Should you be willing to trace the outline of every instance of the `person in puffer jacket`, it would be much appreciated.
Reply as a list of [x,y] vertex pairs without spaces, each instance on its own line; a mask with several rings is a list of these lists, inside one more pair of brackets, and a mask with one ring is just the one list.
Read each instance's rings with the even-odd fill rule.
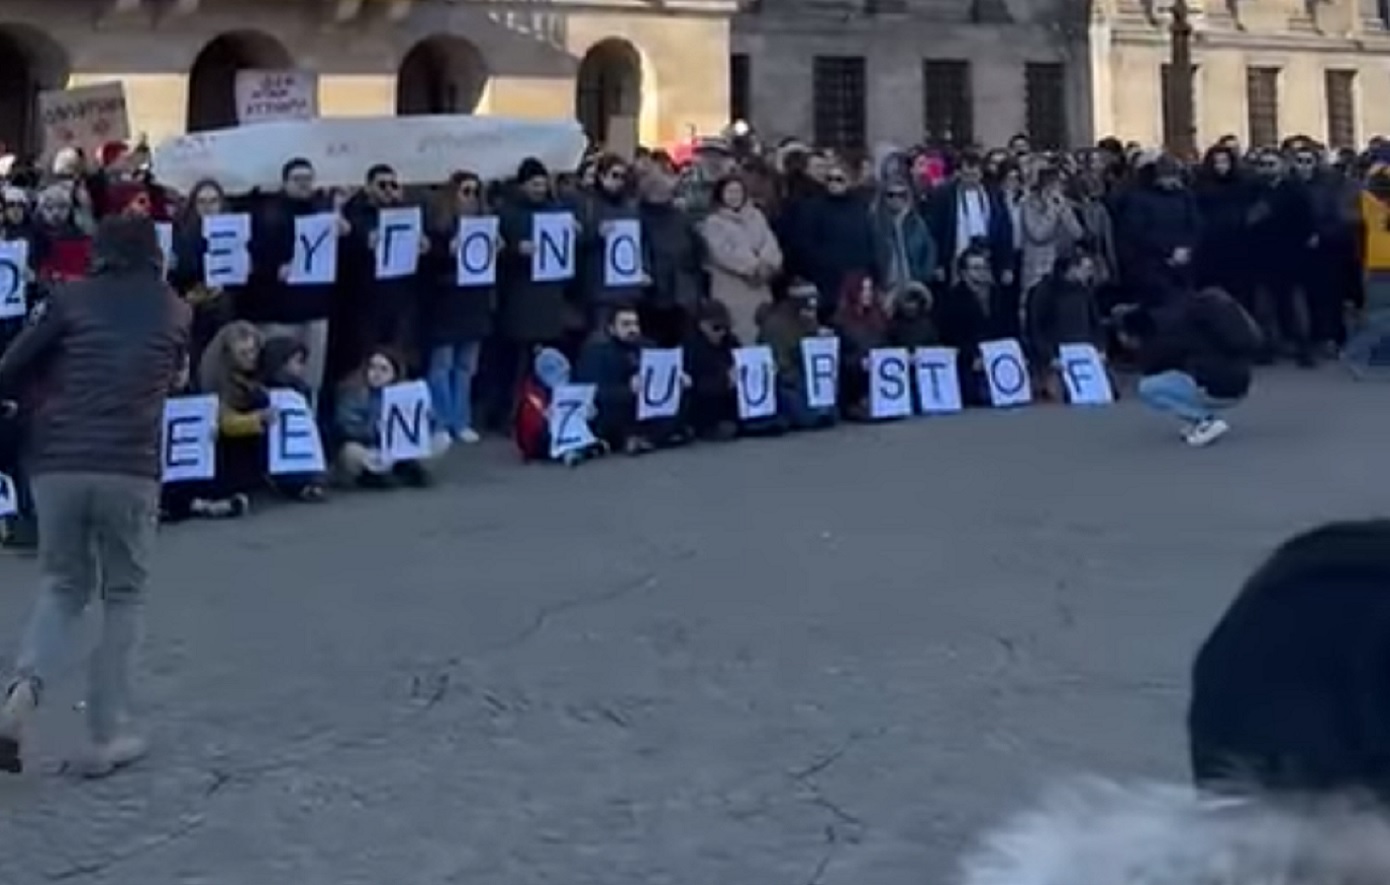
[[963,860],[953,885],[1367,885],[1390,882],[1390,823],[1377,808],[1349,797],[1306,797],[1300,802],[1264,796],[1237,798],[1202,796],[1183,786],[1129,785],[1090,779],[1055,790],[1042,803],[985,834]]

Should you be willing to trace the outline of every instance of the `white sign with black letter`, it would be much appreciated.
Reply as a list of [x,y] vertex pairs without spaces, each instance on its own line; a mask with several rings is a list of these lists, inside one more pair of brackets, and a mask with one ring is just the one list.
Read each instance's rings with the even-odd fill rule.
[[389,385],[382,392],[382,408],[379,431],[383,458],[388,463],[408,462],[428,458],[431,453],[431,433],[430,429],[431,399],[427,382],[420,380]]
[[0,240],[0,320],[24,317],[28,311],[27,296],[29,260],[29,243],[26,239]]
[[567,212],[536,213],[533,217],[532,238],[531,274],[533,282],[548,282],[568,280],[574,277],[576,261],[576,236],[574,216]]
[[173,224],[169,222],[155,222],[156,235],[163,259],[166,274],[174,268],[175,262],[175,257],[173,245]]
[[1114,395],[1104,361],[1096,347],[1091,343],[1060,344],[1058,363],[1071,405],[1107,405],[1113,403]]
[[996,407],[1007,407],[1029,404],[1032,400],[1031,380],[1020,343],[1015,338],[981,342],[980,351],[989,387],[992,405]]
[[336,277],[338,242],[338,214],[331,212],[312,214],[294,218],[294,249],[287,281],[288,285],[315,285],[333,283]]
[[457,265],[456,284],[461,287],[488,286],[496,284],[496,261],[499,236],[499,222],[496,216],[480,217],[461,217],[458,224],[456,261]]
[[165,401],[162,434],[162,482],[169,483],[194,480],[210,480],[215,476],[216,468],[215,448],[219,403],[216,395],[201,395],[171,398]]
[[0,518],[19,515],[18,496],[14,481],[10,476],[0,473]]
[[908,350],[904,348],[879,348],[871,351],[869,372],[870,392],[870,414],[875,419],[888,419],[908,417],[913,414],[911,379],[911,362]]
[[682,397],[682,348],[667,349],[644,349],[641,353],[639,372],[639,391],[637,407],[637,421],[643,421],[653,419],[674,417],[679,414]]
[[776,370],[774,357],[770,347],[766,345],[740,347],[733,352],[739,420],[753,420],[771,417],[777,415]]
[[421,249],[422,227],[422,214],[419,206],[385,208],[379,209],[374,249],[376,280],[397,279],[415,274],[418,268]]
[[831,335],[802,338],[800,346],[806,387],[807,406],[812,409],[835,408],[838,399],[840,338]]
[[559,459],[572,452],[583,451],[597,442],[588,421],[588,417],[593,408],[596,391],[595,386],[590,384],[569,384],[557,386],[553,391],[548,414],[548,427],[550,439],[550,458]]
[[266,435],[269,448],[269,474],[276,475],[323,473],[326,462],[322,443],[313,411],[303,395],[291,389],[272,389],[270,393],[271,405],[275,412],[275,418]]
[[640,285],[644,282],[642,234],[640,221],[634,219],[610,220],[604,231],[604,285],[610,287],[627,287]]
[[922,347],[914,352],[914,363],[919,409],[923,414],[947,414],[960,412],[963,407],[958,371],[957,349],[948,347]]
[[229,213],[206,216],[202,219],[202,233],[206,246],[204,257],[204,283],[209,289],[245,285],[249,279],[251,263],[248,247],[251,236],[251,219],[248,213]]

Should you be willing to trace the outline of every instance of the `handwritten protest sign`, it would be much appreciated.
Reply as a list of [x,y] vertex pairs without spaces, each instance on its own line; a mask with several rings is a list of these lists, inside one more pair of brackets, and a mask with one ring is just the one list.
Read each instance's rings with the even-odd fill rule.
[[235,83],[237,118],[241,125],[288,120],[306,120],[318,116],[318,82],[316,73],[300,70],[273,70],[245,69],[237,72]]
[[51,157],[64,146],[75,146],[90,152],[109,142],[129,140],[130,132],[126,98],[123,83],[110,82],[59,90],[39,92],[38,105],[45,157]]

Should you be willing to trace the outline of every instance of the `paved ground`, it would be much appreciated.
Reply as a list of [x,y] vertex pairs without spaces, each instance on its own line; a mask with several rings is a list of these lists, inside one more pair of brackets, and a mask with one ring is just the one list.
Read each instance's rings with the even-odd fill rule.
[[[144,693],[159,751],[144,767],[102,784],[78,784],[54,772],[79,725],[71,679],[42,718],[43,773],[0,782],[0,882],[262,885],[917,885],[940,881],[970,832],[1047,779],[1078,771],[1181,777],[1185,667],[1196,642],[1256,559],[1290,531],[1327,518],[1382,513],[1389,417],[1383,388],[1356,386],[1331,373],[1269,377],[1227,441],[1207,452],[1185,451],[1172,431],[1130,405],[1085,414],[1058,408],[920,421],[563,469],[516,467],[499,448],[454,460],[448,487],[277,510],[238,524],[180,526],[160,538]],[[7,657],[32,591],[32,564],[0,560],[0,649]]]

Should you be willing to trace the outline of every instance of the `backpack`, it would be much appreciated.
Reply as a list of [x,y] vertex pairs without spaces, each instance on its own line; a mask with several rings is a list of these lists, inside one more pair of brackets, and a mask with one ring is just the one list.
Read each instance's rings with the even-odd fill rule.
[[545,388],[532,377],[528,377],[521,385],[514,425],[514,441],[523,461],[549,460],[550,452],[549,422],[548,418],[549,396]]

